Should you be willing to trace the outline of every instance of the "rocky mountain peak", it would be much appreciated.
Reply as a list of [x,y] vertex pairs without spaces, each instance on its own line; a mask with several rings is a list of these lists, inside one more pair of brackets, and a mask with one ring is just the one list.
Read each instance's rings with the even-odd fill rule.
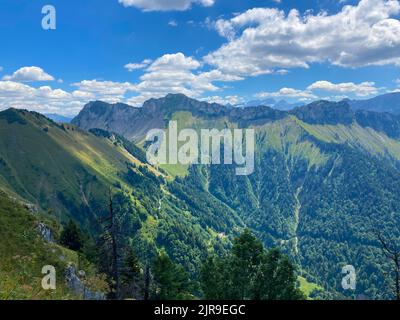
[[305,122],[312,124],[339,124],[337,123],[346,124],[350,124],[354,121],[355,117],[354,113],[351,108],[349,104],[345,101],[337,102],[333,102],[322,100],[300,107],[296,108],[292,111],[290,113],[294,115],[299,119]]

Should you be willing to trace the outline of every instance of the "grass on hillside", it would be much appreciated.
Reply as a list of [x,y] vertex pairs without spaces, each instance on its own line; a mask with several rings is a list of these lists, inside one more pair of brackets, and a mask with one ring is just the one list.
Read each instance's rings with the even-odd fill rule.
[[[23,111],[8,110],[0,114],[0,179],[0,189],[10,194],[18,194],[20,198],[40,206],[42,210],[54,209],[61,222],[65,221],[67,216],[72,215],[76,218],[83,217],[90,218],[86,211],[88,206],[93,213],[98,213],[98,208],[92,205],[101,202],[105,197],[108,186],[120,184],[127,187],[120,175],[127,170],[127,163],[138,163],[138,161],[124,149],[113,144],[109,139],[97,137],[71,125],[58,125],[39,115]],[[86,221],[80,221],[84,226],[89,223]],[[14,118],[21,120],[16,122]],[[83,202],[84,206],[79,205]]]
[[[32,300],[41,299],[69,299],[73,297],[64,285],[63,272],[66,266],[68,259],[75,253],[69,252],[69,257],[66,257],[63,262],[60,258],[66,253],[60,247],[54,244],[46,243],[41,237],[36,229],[38,221],[36,217],[20,205],[11,200],[4,194],[0,193],[0,292],[0,300],[16,300],[24,299]],[[51,265],[55,267],[57,274],[57,289],[53,291],[47,291],[42,288],[41,283],[43,276],[41,271],[44,265]]]
[[303,277],[299,276],[298,279],[300,286],[300,290],[306,295],[307,299],[312,299],[311,296],[314,291],[323,291],[323,288],[320,286],[314,283],[310,282],[306,279]]

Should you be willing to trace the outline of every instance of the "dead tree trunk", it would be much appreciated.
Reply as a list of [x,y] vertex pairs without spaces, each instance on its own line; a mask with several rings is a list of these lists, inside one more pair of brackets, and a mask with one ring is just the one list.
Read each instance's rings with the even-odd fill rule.
[[113,276],[115,283],[115,295],[117,300],[119,297],[120,285],[119,281],[118,258],[118,246],[117,241],[118,227],[116,222],[116,218],[114,212],[113,205],[113,201],[111,189],[109,189],[109,202],[110,224],[110,230],[112,249],[112,270]]
[[113,198],[111,189],[110,187],[108,194],[108,210],[109,214],[105,218],[101,219],[101,223],[107,224],[104,227],[105,232],[103,236],[105,241],[111,248],[110,252],[111,256],[110,263],[111,265],[109,270],[112,281],[111,288],[113,289],[111,293],[111,299],[119,299],[120,295],[120,283],[119,274],[120,276],[119,267],[119,259],[118,236],[119,230],[117,218],[114,209]]

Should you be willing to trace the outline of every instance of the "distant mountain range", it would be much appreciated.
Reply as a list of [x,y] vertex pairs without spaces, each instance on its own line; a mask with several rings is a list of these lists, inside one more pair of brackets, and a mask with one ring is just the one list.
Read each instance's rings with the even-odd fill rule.
[[[361,110],[381,112],[387,112],[395,114],[400,114],[400,92],[395,92],[377,96],[371,99],[361,100],[357,100],[343,99],[355,110]],[[298,102],[290,103],[285,100],[280,100],[278,101],[272,98],[261,100],[255,100],[249,101],[245,103],[234,106],[237,107],[253,107],[262,105],[271,107],[278,110],[288,111],[300,106],[304,105],[304,103]]]
[[68,117],[57,114],[45,113],[44,115],[48,118],[56,122],[63,123],[70,123],[73,118],[74,117]]
[[84,129],[98,128],[117,133],[133,141],[141,141],[149,130],[155,128],[162,128],[165,124],[165,119],[169,117],[176,112],[189,112],[196,117],[210,119],[217,119],[225,117],[231,121],[239,124],[244,127],[253,125],[257,125],[286,118],[291,115],[309,124],[339,124],[350,125],[354,122],[363,127],[370,127],[391,137],[400,137],[400,117],[379,112],[360,110],[354,111],[348,101],[335,102],[319,101],[287,111],[282,111],[263,105],[250,108],[234,108],[214,103],[209,103],[195,100],[180,94],[170,94],[163,98],[157,99],[151,99],[145,102],[142,108],[135,108],[122,103],[113,104],[97,101],[88,103],[77,116],[70,122]]
[[[356,100],[344,99],[343,101],[348,103],[353,110],[362,110],[380,112],[387,112],[395,114],[400,114],[400,92],[396,92],[378,96],[367,100]],[[267,106],[279,111],[289,111],[305,105],[301,102],[288,102],[284,99],[278,100],[271,98],[264,99],[252,100],[244,103],[233,105],[228,104],[227,107],[238,108],[247,108],[252,107]],[[68,117],[53,113],[44,113],[44,115],[55,122],[64,123],[70,123],[74,117]]]
[[272,98],[270,98],[266,99],[252,100],[242,104],[235,105],[235,107],[255,107],[264,105],[265,106],[269,106],[273,108],[278,110],[287,111],[300,106],[304,104],[299,102],[294,103],[290,103],[283,99],[279,100],[278,101]]
[[381,112],[387,112],[395,114],[400,114],[400,92],[393,92],[395,93],[390,93],[378,96],[370,99],[364,100],[346,100],[351,106],[355,110],[363,110]]

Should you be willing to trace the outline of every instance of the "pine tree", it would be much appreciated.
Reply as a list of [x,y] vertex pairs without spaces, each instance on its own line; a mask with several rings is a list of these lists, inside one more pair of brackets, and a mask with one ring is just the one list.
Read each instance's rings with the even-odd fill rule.
[[234,245],[229,255],[223,258],[213,257],[209,257],[202,266],[200,279],[202,289],[206,299],[234,299],[243,300],[247,299],[266,300],[291,300],[304,299],[304,296],[297,287],[297,280],[294,267],[287,257],[275,249],[265,252],[262,244],[249,230],[245,230],[241,236],[234,240]]
[[250,230],[246,229],[241,236],[235,239],[229,264],[231,270],[229,271],[228,275],[230,275],[232,283],[229,290],[231,295],[229,298],[242,300],[250,298],[256,274],[264,253],[264,249],[262,243],[252,234]]
[[201,269],[200,276],[201,289],[203,290],[204,296],[207,300],[208,299],[214,300],[223,299],[224,295],[225,295],[225,291],[223,287],[223,275],[224,269],[221,263],[221,259],[213,257],[214,256],[209,256],[203,264]]
[[139,297],[139,293],[141,290],[142,285],[141,272],[141,268],[139,260],[132,247],[128,247],[123,260],[123,265],[121,269],[121,278],[120,276],[122,290],[124,295],[130,297]]
[[61,233],[60,238],[60,243],[64,246],[70,249],[75,251],[79,251],[84,247],[85,243],[84,237],[81,231],[77,225],[71,220],[69,222],[64,228]]
[[188,293],[190,289],[190,284],[188,276],[184,270],[182,266],[175,264],[168,256],[166,252],[162,251],[155,259],[152,272],[154,281],[153,286],[153,291],[152,298],[158,300],[168,300],[183,299],[188,296]]
[[297,287],[297,279],[295,275],[295,271],[293,266],[287,257],[281,254],[281,252],[277,249],[271,249],[264,257],[257,274],[253,292],[254,294],[253,299],[262,300],[294,300],[303,299],[304,297],[301,292]]

